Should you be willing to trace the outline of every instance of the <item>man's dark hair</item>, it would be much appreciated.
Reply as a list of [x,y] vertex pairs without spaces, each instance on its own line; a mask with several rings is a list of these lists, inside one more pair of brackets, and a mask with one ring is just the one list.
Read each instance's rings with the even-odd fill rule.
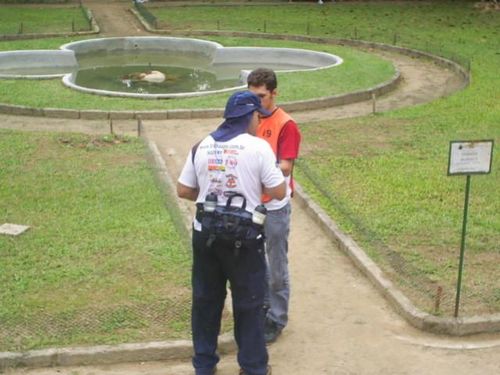
[[257,68],[248,75],[247,80],[248,86],[259,87],[265,85],[266,89],[272,92],[274,90],[277,88],[277,80],[275,72],[273,70],[265,68]]

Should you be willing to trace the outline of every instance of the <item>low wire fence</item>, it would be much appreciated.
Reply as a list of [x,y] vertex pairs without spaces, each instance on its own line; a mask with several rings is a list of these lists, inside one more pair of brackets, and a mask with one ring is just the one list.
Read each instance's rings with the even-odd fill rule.
[[104,306],[92,306],[81,309],[56,313],[36,310],[29,316],[18,317],[9,319],[0,319],[0,351],[23,351],[34,348],[69,345],[82,345],[129,341],[129,342],[163,340],[175,338],[187,338],[178,331],[189,331],[190,304],[191,294],[187,292],[173,299],[158,295],[158,300],[148,303],[133,302]]
[[[137,274],[124,267],[111,267],[105,276],[96,270],[74,283],[53,282],[51,288],[41,290],[38,294],[24,299],[20,305],[6,302],[17,292],[4,287],[0,292],[0,352],[19,352],[50,347],[93,345],[178,339],[188,339],[190,330],[191,290],[189,286],[189,267],[182,268],[182,272],[166,277],[144,275],[145,281],[137,288],[130,280],[137,280]],[[148,268],[161,274],[168,270],[169,261],[152,256],[152,252],[179,252],[178,259],[189,257],[190,235],[173,193],[163,182],[156,178],[157,188],[161,191],[162,201],[168,213],[172,227],[163,228],[167,232],[174,229],[182,241],[179,248],[168,248],[159,240],[148,249],[138,248],[130,253],[121,251],[119,246],[115,248],[104,245],[94,238],[96,247],[103,246],[103,253],[98,257],[103,264],[108,262],[120,264],[118,258],[126,258],[139,273]],[[108,135],[59,135],[54,137],[61,147],[78,150],[82,148],[89,150],[107,149],[116,145],[128,143],[132,136],[143,137],[142,120],[137,121],[137,131],[128,129],[126,137],[118,133],[126,130],[116,127],[110,119]],[[13,285],[20,288],[28,288],[30,274],[50,274],[53,280],[65,280],[68,272],[63,261],[60,268],[54,268],[53,264],[48,265],[38,259],[44,266],[35,262],[28,267],[19,266],[20,270]],[[17,245],[13,239],[10,243],[4,237],[0,239],[0,249],[5,263],[0,263],[0,271],[4,265],[11,272],[9,255],[21,246],[29,248],[30,244]],[[107,220],[106,215],[92,210],[92,223],[101,223]],[[226,310],[223,321],[223,330],[227,331],[231,326],[230,317]],[[33,155],[33,165],[47,163],[47,158]],[[64,303],[65,298],[70,299],[77,294],[81,300]],[[145,157],[150,159],[150,163],[155,169],[150,152],[145,151]],[[138,237],[147,235],[148,229],[138,233]],[[84,269],[89,266],[85,261],[78,265]],[[96,281],[103,279],[110,281],[112,285]],[[82,232],[86,232],[88,224],[82,224]],[[76,230],[74,237],[83,235]],[[118,280],[124,280],[117,289]],[[89,218],[81,217],[83,222]],[[17,296],[11,300],[15,300],[22,297]],[[25,259],[26,264],[32,262]],[[13,254],[12,259],[18,259]]]
[[192,26],[178,25],[158,18],[142,4],[136,4],[142,15],[153,28],[169,32],[196,31],[244,32],[251,33],[294,35],[336,39],[346,39],[382,43],[424,51],[456,62],[470,72],[471,61],[469,57],[461,55],[447,48],[444,44],[426,39],[417,39],[413,36],[406,35],[396,30],[381,31],[357,26],[350,28],[340,28],[336,29],[329,25],[311,21],[307,21],[299,23],[280,20],[265,19],[259,22],[242,22],[237,24],[233,21],[222,18],[214,21],[193,20]]
[[[453,316],[455,307],[456,289],[456,276],[458,271],[459,237],[457,224],[456,250],[446,249],[447,245],[437,246],[431,241],[427,241],[423,232],[419,245],[432,247],[440,261],[441,267],[446,267],[436,273],[437,265],[423,255],[401,249],[396,245],[390,245],[388,241],[404,243],[404,239],[397,239],[397,234],[381,233],[376,231],[366,217],[359,213],[356,204],[335,191],[335,187],[330,185],[324,175],[318,172],[315,163],[306,158],[297,160],[297,174],[310,195],[341,225],[376,262],[388,276],[410,299],[417,307],[429,313],[439,316]],[[460,306],[461,316],[469,316],[481,314],[494,313],[499,296],[499,289],[495,286],[496,280],[490,276],[476,272],[471,272],[466,268],[469,275],[462,285]],[[467,260],[473,264],[481,261],[482,256],[475,256],[473,247],[468,252]],[[406,219],[411,222],[412,218],[410,214]],[[473,236],[470,235],[469,241],[474,242]],[[494,257],[494,252],[492,248],[490,257]]]
[[8,29],[0,28],[0,34],[5,35],[41,34],[48,33],[52,34],[59,33],[64,33],[88,31],[93,31],[93,17],[88,9],[80,3],[78,6],[83,16],[83,18],[76,15],[65,20],[52,27],[50,25],[42,24],[38,22],[23,20],[22,17],[19,22]]

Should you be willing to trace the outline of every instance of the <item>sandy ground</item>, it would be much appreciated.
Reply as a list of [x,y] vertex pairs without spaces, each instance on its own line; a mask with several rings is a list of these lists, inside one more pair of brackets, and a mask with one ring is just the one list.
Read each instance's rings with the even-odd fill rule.
[[97,22],[101,29],[101,36],[109,37],[116,36],[144,36],[151,35],[144,30],[135,16],[127,9],[133,7],[132,0],[126,2],[122,1],[104,0],[82,0],[83,4],[91,10]]
[[[491,375],[500,373],[500,335],[479,335],[463,338],[453,338],[423,333],[409,326],[387,303],[364,276],[360,274],[347,257],[329,241],[301,207],[294,204],[290,245],[290,266],[292,289],[289,324],[279,341],[269,347],[273,374],[278,375],[416,374],[471,375]],[[460,80],[451,73],[432,64],[400,56],[385,55],[399,67],[405,80],[399,89],[377,101],[378,110],[387,110],[426,102],[451,93],[460,85]],[[188,151],[193,144],[217,126],[218,120],[199,120],[145,121],[146,137],[156,142],[174,180],[178,174]],[[189,361],[173,362],[125,363],[120,365],[10,370],[6,374],[52,375],[133,375],[137,374],[160,375],[181,375],[194,374]],[[108,122],[102,120],[90,121],[21,117],[0,115],[0,127],[27,130],[74,131],[93,133],[104,133],[108,131]],[[321,110],[295,113],[294,117],[300,122],[366,115],[372,111],[372,102],[366,102]],[[236,375],[238,368],[233,353],[222,358],[218,375]],[[136,121],[114,121],[114,127],[117,132],[135,134]],[[123,4],[113,2],[95,17],[104,17],[112,7],[115,14]],[[107,29],[110,35],[139,35],[112,27]],[[192,204],[182,201],[181,208],[188,211]]]

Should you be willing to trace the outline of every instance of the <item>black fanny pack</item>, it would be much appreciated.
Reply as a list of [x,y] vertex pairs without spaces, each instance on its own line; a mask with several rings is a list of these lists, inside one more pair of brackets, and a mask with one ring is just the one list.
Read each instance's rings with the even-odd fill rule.
[[[233,242],[236,248],[240,247],[247,241],[263,240],[263,226],[253,223],[252,218],[252,214],[245,210],[246,206],[246,199],[242,194],[236,193],[229,197],[225,206],[217,206],[213,212],[205,212],[203,203],[197,203],[197,208],[196,219],[201,223],[202,229],[202,233],[208,234],[207,246],[211,246],[216,239],[226,242]],[[231,206],[232,200],[236,197],[242,198],[242,205],[239,207],[235,206]]]

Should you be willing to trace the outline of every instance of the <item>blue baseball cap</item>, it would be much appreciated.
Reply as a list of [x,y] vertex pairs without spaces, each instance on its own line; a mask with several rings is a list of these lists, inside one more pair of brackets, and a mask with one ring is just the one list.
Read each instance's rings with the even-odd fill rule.
[[261,100],[257,95],[249,91],[243,91],[235,93],[228,99],[223,117],[226,119],[238,118],[246,115],[255,111],[257,111],[264,116],[270,116],[273,112],[268,111],[262,107]]

